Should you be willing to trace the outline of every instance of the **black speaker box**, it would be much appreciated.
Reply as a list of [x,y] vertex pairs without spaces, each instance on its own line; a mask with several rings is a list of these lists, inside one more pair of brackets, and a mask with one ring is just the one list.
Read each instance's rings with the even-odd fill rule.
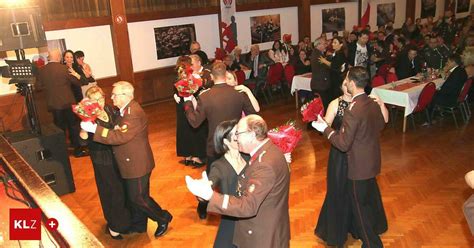
[[64,132],[53,124],[44,126],[42,126],[42,135],[32,134],[29,130],[6,133],[4,135],[10,143],[25,160],[53,190],[56,194],[61,195],[67,194],[75,191],[75,187],[69,159]]

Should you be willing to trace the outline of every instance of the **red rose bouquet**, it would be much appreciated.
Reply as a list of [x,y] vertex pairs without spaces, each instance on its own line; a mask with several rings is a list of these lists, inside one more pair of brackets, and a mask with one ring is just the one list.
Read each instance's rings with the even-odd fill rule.
[[296,128],[294,121],[289,121],[283,125],[268,131],[267,135],[272,142],[281,149],[283,153],[291,153],[295,148],[300,140],[302,136],[302,131]]
[[306,122],[310,122],[316,120],[318,115],[324,116],[324,108],[321,97],[318,97],[307,103],[302,106],[300,110],[303,117],[302,121]]
[[103,109],[101,107],[96,101],[93,101],[87,98],[84,98],[83,100],[76,105],[72,105],[72,109],[75,114],[83,121],[88,122],[88,121],[92,122],[95,121],[98,116]]
[[182,79],[175,83],[175,86],[177,90],[180,97],[188,97],[192,95],[197,92],[202,85],[202,79],[198,78],[195,78],[192,74],[192,70],[189,66],[185,68],[181,67],[178,70],[178,75],[182,75]]

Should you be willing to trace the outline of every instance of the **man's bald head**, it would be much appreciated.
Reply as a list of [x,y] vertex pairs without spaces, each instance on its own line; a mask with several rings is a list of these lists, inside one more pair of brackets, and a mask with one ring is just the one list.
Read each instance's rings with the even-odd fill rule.
[[59,50],[51,50],[53,51],[49,51],[49,53],[48,57],[50,62],[60,62],[61,60],[61,54]]

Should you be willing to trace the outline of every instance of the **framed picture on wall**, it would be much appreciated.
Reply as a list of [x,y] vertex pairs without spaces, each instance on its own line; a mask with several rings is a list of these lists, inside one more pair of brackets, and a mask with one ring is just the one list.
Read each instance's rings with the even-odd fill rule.
[[173,57],[177,57],[183,55],[190,54],[189,50],[191,42],[196,40],[196,35],[195,28],[194,24],[186,24],[184,25],[179,25],[163,27],[154,28],[155,38],[157,57],[158,60]]
[[435,17],[436,13],[436,0],[422,0],[421,3],[421,18],[434,17]]
[[281,38],[281,33],[280,14],[270,15],[250,17],[251,33],[251,44],[255,44],[268,42],[282,39]]
[[377,26],[382,26],[389,22],[390,22],[394,23],[395,19],[395,3],[390,3],[386,4],[378,4],[377,7]]
[[470,0],[457,0],[457,4],[456,13],[461,13],[470,11],[469,10]]
[[322,32],[325,33],[337,31],[341,31],[345,30],[345,8],[334,8],[330,9],[322,9]]

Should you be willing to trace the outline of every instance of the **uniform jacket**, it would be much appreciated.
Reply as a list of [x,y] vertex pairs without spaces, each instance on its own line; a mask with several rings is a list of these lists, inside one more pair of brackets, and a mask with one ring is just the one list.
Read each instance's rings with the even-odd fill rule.
[[71,87],[73,85],[82,86],[81,82],[75,77],[69,74],[68,67],[65,65],[55,62],[50,62],[39,70],[39,74],[38,79],[42,89],[43,87],[46,92],[46,97],[47,105],[49,110],[59,110],[69,108],[71,108],[71,105],[76,103]]
[[122,177],[128,179],[141,177],[151,172],[155,165],[152,151],[149,143],[148,134],[148,120],[146,115],[142,108],[136,101],[132,100],[124,109],[123,117],[118,122],[118,129],[111,130],[98,125],[93,140],[104,144],[113,145],[113,150]]
[[244,173],[239,179],[240,186],[237,190],[243,192],[241,197],[230,196],[214,193],[209,202],[207,211],[235,217],[240,218],[236,223],[235,227],[233,243],[240,248],[280,248],[289,246],[290,230],[288,203],[290,174],[288,165],[281,151],[269,140],[253,155]]
[[345,111],[342,126],[338,132],[329,127],[324,130],[324,134],[335,147],[344,152],[347,152],[348,158],[348,178],[352,180],[363,180],[372,178],[376,176],[380,173],[381,163],[380,145],[379,140],[380,133],[384,127],[385,123],[379,105],[365,94],[354,97],[352,104]]
[[252,114],[256,113],[247,95],[240,93],[231,86],[225,84],[216,84],[210,89],[201,93],[198,100],[196,109],[194,109],[191,101],[187,101],[184,106],[187,119],[191,125],[196,128],[200,126],[204,120],[208,119],[208,125],[209,129],[207,143],[207,156],[215,156],[213,138],[216,127],[223,121],[238,119],[240,119],[243,111],[247,114]]

